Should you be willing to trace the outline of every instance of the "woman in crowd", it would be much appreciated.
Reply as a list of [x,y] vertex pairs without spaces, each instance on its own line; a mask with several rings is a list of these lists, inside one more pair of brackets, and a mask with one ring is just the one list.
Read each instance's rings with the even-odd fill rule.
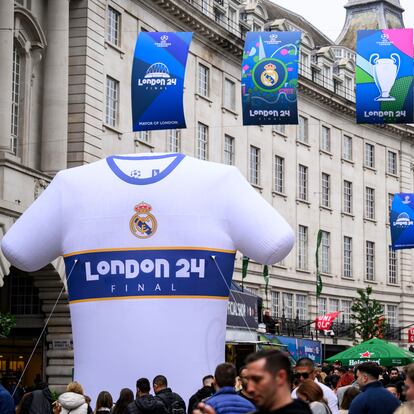
[[120,395],[113,409],[112,414],[124,414],[125,410],[128,405],[129,404],[134,401],[134,396],[133,391],[128,388],[125,388],[121,390]]
[[72,382],[67,385],[66,392],[59,396],[58,401],[61,407],[62,407],[61,414],[68,414],[70,411],[70,414],[88,414],[89,410],[88,411],[89,406],[85,398],[83,388],[81,384],[77,382]]
[[349,410],[351,403],[356,396],[360,393],[359,389],[353,386],[351,386],[345,391],[340,407],[339,414],[347,414]]
[[101,391],[98,396],[96,404],[95,413],[101,413],[101,414],[110,412],[113,406],[113,401],[112,397],[110,393],[106,391]]
[[311,410],[313,414],[332,414],[330,409],[323,397],[323,392],[321,388],[318,384],[311,380],[305,380],[297,389],[297,397],[300,399],[309,403]]

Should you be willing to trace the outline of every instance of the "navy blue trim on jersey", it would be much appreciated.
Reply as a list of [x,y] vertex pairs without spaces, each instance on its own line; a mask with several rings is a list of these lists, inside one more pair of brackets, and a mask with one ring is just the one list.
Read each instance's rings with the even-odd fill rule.
[[[167,176],[177,167],[180,162],[184,159],[185,155],[181,153],[172,153],[174,154],[169,154],[149,156],[110,156],[106,158],[107,163],[111,169],[119,178],[128,183],[138,185],[143,185],[152,184],[161,180]],[[136,178],[129,176],[122,171],[116,164],[115,159],[126,160],[145,160],[158,159],[169,158],[174,156],[175,158],[168,167],[161,171],[157,174],[152,177],[144,178]]]

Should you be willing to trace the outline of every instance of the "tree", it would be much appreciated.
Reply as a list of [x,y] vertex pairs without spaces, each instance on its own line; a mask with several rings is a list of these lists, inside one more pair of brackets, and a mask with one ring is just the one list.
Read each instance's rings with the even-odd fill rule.
[[371,298],[372,290],[371,286],[364,289],[356,289],[359,296],[354,302],[351,308],[352,313],[350,316],[353,321],[354,331],[359,334],[363,341],[371,339],[375,337],[382,338],[386,325],[383,310],[380,303],[376,300]]
[[9,335],[10,331],[16,324],[16,320],[14,316],[9,313],[0,313],[0,337],[6,337]]

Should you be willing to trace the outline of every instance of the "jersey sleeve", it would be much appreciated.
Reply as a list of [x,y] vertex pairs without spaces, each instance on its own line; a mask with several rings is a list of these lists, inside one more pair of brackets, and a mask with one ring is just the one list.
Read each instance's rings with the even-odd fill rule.
[[257,262],[263,264],[273,264],[278,262],[288,255],[293,246],[295,237],[290,225],[285,220],[247,181],[237,168],[232,168],[231,179],[228,181],[230,185],[228,188],[228,205],[227,216],[230,234],[236,248],[245,255]]
[[62,254],[62,223],[64,219],[62,216],[62,205],[59,173],[44,191],[30,206],[9,230],[2,239],[1,247],[3,253],[9,262],[14,266],[24,271],[35,271],[45,266]]

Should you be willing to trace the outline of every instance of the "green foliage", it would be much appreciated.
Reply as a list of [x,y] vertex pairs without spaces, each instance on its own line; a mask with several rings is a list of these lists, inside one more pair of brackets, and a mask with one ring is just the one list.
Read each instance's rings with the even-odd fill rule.
[[57,401],[59,397],[59,393],[55,390],[51,390],[52,400],[53,402]]
[[12,315],[9,313],[0,313],[0,336],[2,336],[6,337],[10,334],[10,330],[16,325],[16,318]]
[[365,341],[374,338],[382,338],[386,325],[384,316],[384,312],[380,304],[377,300],[371,298],[372,290],[371,286],[364,289],[358,289],[357,291],[359,298],[355,299],[351,308],[352,313],[351,317],[356,334],[357,332],[361,337],[364,342]]

